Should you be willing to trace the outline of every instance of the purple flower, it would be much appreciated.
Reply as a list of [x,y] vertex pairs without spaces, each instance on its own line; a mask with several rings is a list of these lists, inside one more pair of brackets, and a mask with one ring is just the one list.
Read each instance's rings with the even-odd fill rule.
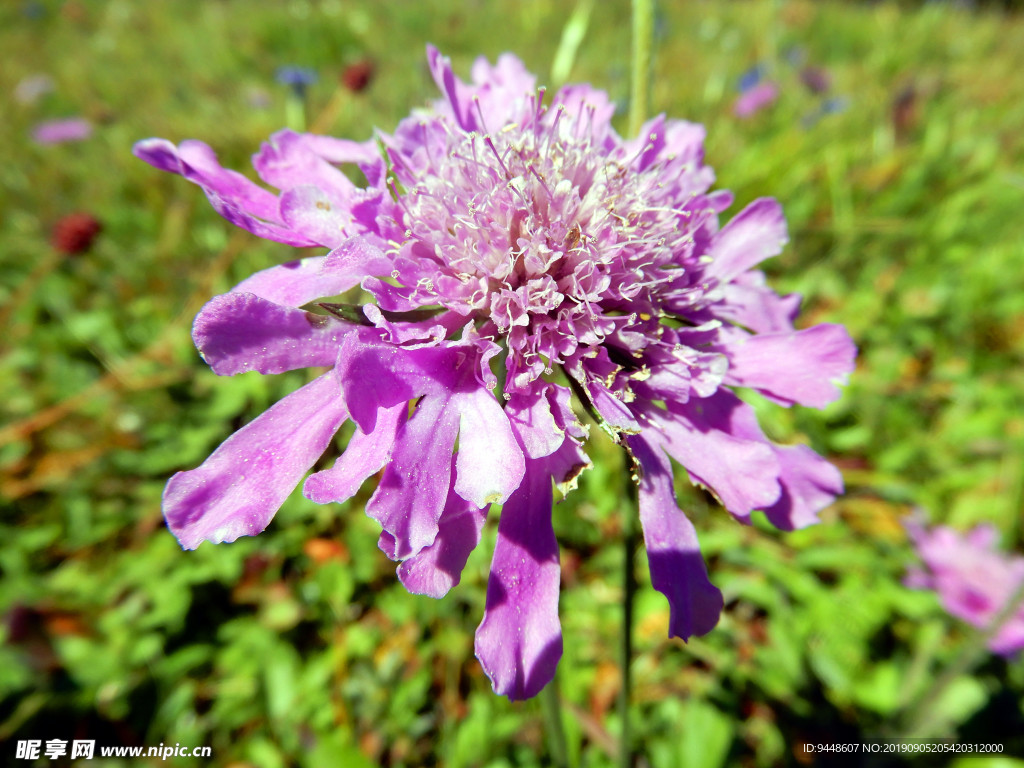
[[[933,590],[937,592],[944,608],[952,615],[980,629],[988,629],[994,620],[1006,607],[1013,594],[1018,590],[1024,577],[1024,558],[1007,556],[997,549],[998,531],[991,525],[979,525],[964,536],[949,527],[938,526],[928,529],[920,521],[911,519],[904,524],[925,568],[911,568],[904,583],[913,588]],[[988,643],[994,653],[1010,655],[1024,649],[1024,606],[1019,606]]]
[[776,83],[772,81],[763,81],[743,92],[734,102],[733,111],[737,117],[746,118],[769,106],[777,100],[779,93],[779,89]]
[[35,142],[44,145],[81,141],[91,137],[93,126],[88,120],[81,118],[68,118],[40,122],[33,128],[32,137]]
[[[727,191],[708,192],[714,173],[703,164],[703,127],[660,116],[645,124],[638,139],[624,140],[610,127],[613,108],[605,93],[580,84],[561,88],[548,103],[519,59],[506,53],[493,65],[478,59],[471,84],[456,78],[447,59],[430,47],[428,64],[445,98],[402,121],[393,134],[362,143],[282,130],[253,157],[256,171],[274,192],[220,166],[209,146],[148,139],[135,145],[136,156],[200,185],[221,215],[259,236],[296,246],[325,246],[329,254],[263,270],[207,304],[194,322],[193,340],[215,372],[226,375],[328,366],[328,372],[291,394],[228,439],[199,468],[174,475],[163,496],[166,522],[186,549],[261,532],[349,418],[358,428],[334,466],[305,478],[303,493],[318,504],[348,500],[369,477],[383,472],[365,511],[382,525],[379,547],[398,564],[398,576],[410,591],[440,597],[456,584],[493,503],[503,504],[476,652],[496,691],[514,700],[533,696],[551,679],[563,647],[558,616],[559,556],[551,522],[554,484],[566,492],[589,463],[583,448],[588,432],[573,408],[574,398],[632,456],[639,486],[639,511],[654,586],[669,598],[671,634],[685,639],[715,627],[724,600],[707,576],[693,526],[675,503],[671,456],[744,523],[758,508],[783,530],[806,526],[842,489],[840,472],[803,445],[777,446],[762,434],[752,410],[731,389],[748,387],[783,405],[825,406],[852,369],[855,349],[841,325],[794,329],[800,297],[771,292],[755,265],[780,251],[787,238],[781,207],[769,198],[755,201],[722,227],[718,217],[733,201]],[[374,300],[361,306],[332,303],[330,299],[358,285]],[[369,183],[359,188],[337,167],[356,163]],[[318,302],[327,315],[303,309]]]
[[808,66],[800,70],[799,76],[801,81],[812,93],[819,94],[827,92],[831,86],[831,77],[826,69],[819,67],[812,67]]

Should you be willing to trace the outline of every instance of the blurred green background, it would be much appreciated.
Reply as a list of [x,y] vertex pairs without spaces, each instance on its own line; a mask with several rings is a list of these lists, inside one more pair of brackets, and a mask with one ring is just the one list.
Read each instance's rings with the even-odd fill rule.
[[[190,320],[205,300],[258,269],[306,254],[235,231],[212,211],[198,188],[134,160],[129,149],[140,137],[203,138],[239,171],[268,135],[296,117],[294,95],[274,78],[279,66],[307,66],[319,75],[305,99],[308,120],[318,131],[363,140],[437,96],[423,56],[426,41],[438,45],[465,78],[473,58],[513,50],[547,85],[572,3],[544,0],[444,2],[9,0],[0,5],[0,351],[0,638],[0,761],[13,763],[17,739],[95,739],[98,745],[210,745],[215,766],[550,765],[539,704],[496,698],[472,654],[472,634],[482,614],[490,544],[473,554],[460,585],[443,602],[406,595],[376,544],[376,527],[361,511],[369,490],[343,507],[316,507],[295,494],[261,537],[184,553],[161,523],[159,493],[172,472],[197,465],[226,436],[305,380],[302,373],[217,379],[202,363],[189,341]],[[803,322],[844,322],[861,348],[857,371],[841,401],[822,412],[760,408],[763,425],[777,440],[805,440],[844,469],[848,491],[815,528],[784,535],[762,523],[746,529],[680,478],[681,504],[693,514],[713,581],[725,592],[727,607],[717,630],[688,644],[667,639],[668,606],[648,584],[644,552],[639,553],[634,679],[635,739],[641,765],[811,765],[802,743],[852,742],[899,728],[934,679],[978,637],[942,611],[935,596],[902,587],[904,569],[915,560],[899,522],[914,507],[961,529],[986,520],[998,525],[1006,550],[1024,543],[1024,20],[995,3],[663,2],[658,10],[653,108],[707,125],[707,158],[740,207],[761,194],[779,198],[788,214],[792,243],[766,267],[776,288],[805,294]],[[562,617],[566,646],[558,677],[572,762],[586,767],[615,764],[622,551],[625,476],[615,448],[597,439],[590,446],[596,467],[554,512],[563,561]],[[987,656],[926,704],[927,735],[1004,744],[1008,754],[1024,755],[1024,661]],[[595,3],[568,78],[590,81],[624,107],[629,94],[629,3]],[[755,68],[780,87],[777,102],[745,120],[732,113],[741,77]],[[94,217],[103,229],[86,252],[52,245],[53,227],[74,211]],[[39,121],[75,116],[90,120],[94,132],[84,141],[42,146],[30,138]],[[373,79],[358,93],[344,85],[346,68],[371,61]],[[51,79],[49,92],[32,94],[24,82],[41,74]]]

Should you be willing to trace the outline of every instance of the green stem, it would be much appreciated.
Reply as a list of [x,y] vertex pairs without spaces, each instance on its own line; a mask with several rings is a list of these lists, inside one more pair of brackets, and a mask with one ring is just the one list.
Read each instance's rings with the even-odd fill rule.
[[[619,714],[621,725],[620,748],[620,767],[632,768],[633,762],[631,708],[632,688],[631,662],[633,653],[632,630],[635,593],[637,587],[634,566],[637,538],[634,516],[637,510],[635,485],[629,483],[631,503],[625,511],[623,543],[623,613],[621,637],[621,668],[622,680],[619,701]],[[651,55],[653,43],[654,0],[632,0],[633,36],[631,93],[628,135],[637,136],[648,114],[650,101]]]
[[637,511],[636,496],[636,485],[628,483],[630,504],[626,505],[623,538],[623,613],[621,633],[621,686],[618,704],[621,725],[620,746],[620,767],[631,768],[633,764],[631,708],[632,688],[631,664],[633,652],[633,639],[632,635],[634,603],[637,586],[634,565],[637,546],[637,533],[634,517]]
[[556,675],[542,690],[539,696],[548,744],[552,760],[552,764],[558,768],[568,768],[569,762],[568,747],[562,717],[562,711]]
[[1011,618],[1024,606],[1024,579],[1015,591],[1001,611],[995,616],[987,628],[977,632],[972,640],[968,641],[958,655],[929,688],[915,698],[913,705],[909,707],[903,719],[905,726],[902,730],[906,737],[915,738],[927,735],[927,729],[932,724],[933,710],[946,688],[954,681],[974,667],[988,651],[988,644]]
[[628,135],[633,136],[638,134],[648,114],[650,106],[651,61],[652,57],[654,16],[654,0],[632,0],[633,36],[631,92]]

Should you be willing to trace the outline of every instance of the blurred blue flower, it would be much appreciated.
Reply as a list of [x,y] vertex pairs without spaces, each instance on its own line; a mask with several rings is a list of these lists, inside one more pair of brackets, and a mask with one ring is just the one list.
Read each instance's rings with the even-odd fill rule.
[[834,114],[844,112],[849,106],[850,100],[846,97],[841,96],[829,98],[822,103],[821,110],[822,114]]
[[300,98],[304,98],[306,94],[307,88],[318,80],[317,72],[309,68],[292,65],[287,65],[278,68],[275,73],[275,78],[278,83],[290,87],[295,95]]
[[760,83],[765,74],[765,68],[763,64],[758,64],[746,71],[738,77],[736,89],[742,94],[752,89]]
[[823,100],[818,108],[813,111],[806,114],[801,120],[801,124],[804,129],[808,129],[812,127],[822,118],[827,115],[840,113],[849,108],[850,100],[844,96],[838,96]]
[[37,20],[42,18],[46,13],[46,8],[42,2],[38,2],[38,0],[28,0],[22,4],[22,14],[27,18],[31,20]]

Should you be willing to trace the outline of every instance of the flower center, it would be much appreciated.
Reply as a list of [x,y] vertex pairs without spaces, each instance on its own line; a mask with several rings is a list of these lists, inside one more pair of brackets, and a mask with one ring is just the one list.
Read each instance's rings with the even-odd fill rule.
[[612,343],[634,355],[659,337],[660,290],[685,278],[679,256],[693,245],[693,222],[704,218],[673,197],[678,189],[665,187],[661,166],[629,170],[636,158],[595,144],[586,107],[574,121],[564,107],[555,107],[527,126],[510,125],[497,134],[466,133],[423,123],[422,130],[436,133],[423,142],[424,155],[403,160],[394,173],[407,191],[399,200],[405,237],[397,249],[397,259],[417,266],[418,276],[413,301],[419,305],[440,305],[477,320],[482,334],[507,342],[511,384],[518,389],[565,361],[580,348]]

